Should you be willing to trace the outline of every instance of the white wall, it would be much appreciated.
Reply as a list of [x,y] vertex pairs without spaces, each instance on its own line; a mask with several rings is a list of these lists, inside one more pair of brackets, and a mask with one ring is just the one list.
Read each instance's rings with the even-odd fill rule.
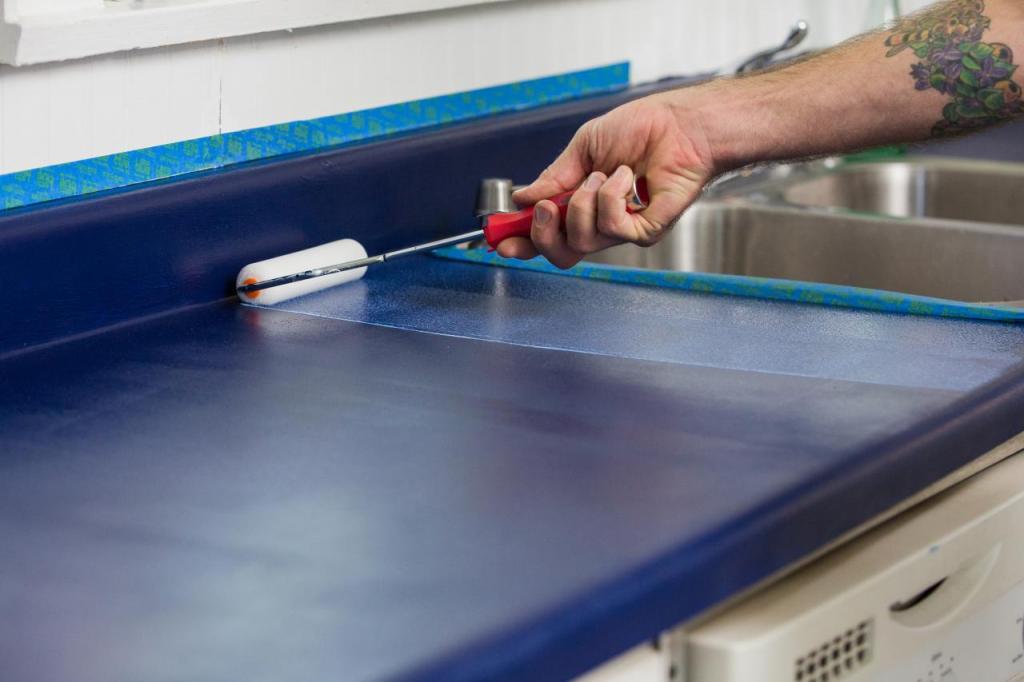
[[[120,53],[63,62],[20,67],[0,66],[0,174],[272,123],[314,117],[622,61],[632,61],[634,82],[708,70],[781,40],[794,20],[805,17],[812,25],[811,45],[829,45],[862,30],[868,0],[516,0],[509,2]],[[926,0],[904,0],[904,5],[924,5]]]

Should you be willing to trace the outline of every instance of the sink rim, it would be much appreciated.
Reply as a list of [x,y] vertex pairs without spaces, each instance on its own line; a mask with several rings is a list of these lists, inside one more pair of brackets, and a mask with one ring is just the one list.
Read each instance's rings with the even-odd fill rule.
[[874,223],[890,223],[895,230],[902,226],[922,227],[942,231],[976,232],[982,234],[991,234],[1024,240],[1024,227],[1015,224],[925,216],[905,216],[856,210],[830,206],[824,207],[781,201],[765,200],[757,196],[725,195],[717,197],[704,199],[694,204],[674,223],[669,227],[668,232],[673,231],[677,224],[687,219],[694,211],[749,210],[769,214],[786,214],[803,216],[820,214],[824,219]]
[[1024,184],[1024,163],[909,154],[890,158],[849,161],[841,157],[829,157],[821,159],[747,167],[721,177],[712,184],[694,207],[719,202],[741,202],[780,209],[790,209],[804,213],[817,213],[847,217],[874,218],[886,221],[904,221],[937,226],[953,224],[964,230],[970,225],[997,227],[1024,234],[1024,226],[1013,223],[932,216],[907,215],[854,209],[840,205],[815,205],[790,200],[785,194],[795,187],[830,177],[862,172],[869,169],[896,168],[910,170],[951,170],[994,175],[1019,177]]

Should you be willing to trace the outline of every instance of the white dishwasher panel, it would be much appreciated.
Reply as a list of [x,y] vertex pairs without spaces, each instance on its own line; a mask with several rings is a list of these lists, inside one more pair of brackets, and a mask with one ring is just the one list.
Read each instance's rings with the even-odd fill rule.
[[1024,454],[1018,454],[911,509],[685,633],[685,674],[679,682],[1008,682],[1024,671]]

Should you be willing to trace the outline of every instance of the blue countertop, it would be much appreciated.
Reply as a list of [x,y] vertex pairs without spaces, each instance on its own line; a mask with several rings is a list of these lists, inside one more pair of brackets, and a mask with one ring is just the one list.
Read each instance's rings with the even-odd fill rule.
[[0,359],[6,397],[0,403],[0,615],[0,660],[10,679],[35,680],[552,680],[568,678],[743,590],[887,509],[1024,429],[1024,327],[911,317],[656,290],[420,258],[376,269],[364,281],[266,310],[226,301],[198,306]]
[[585,120],[631,98],[678,81],[399,138],[255,164],[0,214],[0,616],[0,677],[21,682],[140,680],[563,680],[754,585],[962,467],[1024,428],[1024,327],[913,317],[639,288],[420,258],[377,269],[363,281],[265,311],[225,299],[242,264],[347,236],[378,252],[473,229],[472,205],[480,177],[533,178]]
[[676,290],[575,280],[563,281],[546,274],[516,273],[484,266],[421,257],[369,270],[364,281],[285,302],[276,309],[330,318],[546,348],[655,361],[913,387],[945,388],[964,391],[979,387],[1024,361],[1024,325],[952,323],[935,318],[872,314],[860,311],[724,296],[686,294]]

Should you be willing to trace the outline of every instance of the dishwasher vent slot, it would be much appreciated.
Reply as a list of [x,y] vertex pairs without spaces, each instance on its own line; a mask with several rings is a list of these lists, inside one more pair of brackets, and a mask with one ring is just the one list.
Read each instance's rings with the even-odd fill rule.
[[795,661],[794,682],[835,682],[846,678],[859,670],[870,661],[873,647],[873,620],[866,620],[848,629],[812,650]]

